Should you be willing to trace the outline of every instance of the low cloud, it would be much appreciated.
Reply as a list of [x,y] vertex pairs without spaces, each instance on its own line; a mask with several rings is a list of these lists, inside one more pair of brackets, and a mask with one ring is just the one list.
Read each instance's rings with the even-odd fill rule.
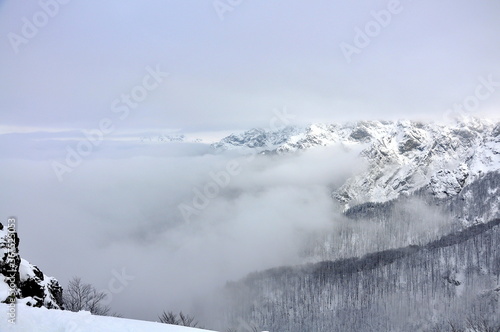
[[[115,271],[125,271],[130,280],[113,298],[110,304],[114,310],[127,317],[154,320],[162,310],[204,311],[195,304],[210,302],[213,291],[232,280],[237,280],[252,272],[277,266],[299,264],[306,261],[358,256],[372,251],[407,245],[440,233],[448,221],[438,209],[427,208],[420,201],[409,201],[398,206],[393,212],[394,218],[384,223],[378,223],[371,220],[351,220],[343,216],[330,193],[354,173],[366,167],[358,157],[360,150],[348,150],[340,146],[313,149],[285,155],[245,155],[234,151],[216,155],[204,144],[170,144],[140,145],[129,142],[106,142],[103,147],[80,165],[61,184],[53,173],[49,162],[19,158],[0,158],[4,188],[0,205],[5,214],[18,216],[22,256],[36,264],[47,274],[55,276],[64,284],[75,275],[101,289],[108,289]],[[186,220],[179,209],[180,204],[191,204],[195,193],[214,181],[212,174],[226,170],[230,163],[237,163],[238,169],[190,220]],[[49,149],[51,154],[64,147]]]
[[[253,271],[280,265],[301,263],[303,249],[311,235],[331,229],[336,209],[330,192],[353,171],[354,159],[358,151],[347,152],[340,147],[322,148],[291,155],[251,156],[234,153],[214,154],[196,144],[160,144],[141,148],[126,142],[106,145],[86,160],[60,183],[47,162],[23,159],[1,159],[0,163],[6,174],[19,174],[15,177],[1,176],[11,195],[6,195],[0,204],[5,213],[17,215],[20,221],[21,253],[48,274],[57,277],[63,284],[75,274],[105,290],[114,270],[125,269],[134,279],[120,293],[113,296],[112,309],[128,317],[155,319],[159,311],[189,308],[194,299],[207,294],[227,281],[240,278]],[[224,170],[229,161],[237,161],[241,170],[189,223],[185,221],[177,206],[192,200],[193,190],[213,181],[209,173]],[[149,302],[146,310],[143,301]]]

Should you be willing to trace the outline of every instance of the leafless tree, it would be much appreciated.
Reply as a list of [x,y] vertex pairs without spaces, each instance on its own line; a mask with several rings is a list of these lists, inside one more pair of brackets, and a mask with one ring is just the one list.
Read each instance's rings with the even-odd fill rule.
[[172,312],[167,312],[169,313],[163,312],[159,317],[160,322],[167,324],[175,325],[179,325],[179,320],[177,319],[177,315]]
[[465,331],[470,332],[500,332],[500,324],[492,322],[484,317],[468,317],[465,322],[465,327],[463,324],[455,323],[448,321],[449,329],[439,327],[435,327],[432,332],[465,332]]
[[173,325],[177,325],[191,327],[197,327],[198,323],[194,321],[194,317],[187,315],[183,314],[182,311],[177,315],[172,312],[163,312],[159,317],[160,322]]
[[472,332],[500,332],[500,325],[495,325],[491,323],[486,319],[482,317],[480,318],[473,319],[468,317],[467,322],[467,328]]
[[69,282],[67,287],[63,292],[63,300],[65,309],[75,312],[82,310],[90,311],[92,314],[104,316],[110,315],[110,307],[102,303],[106,297],[105,293],[96,290],[91,284],[83,283],[79,277],[73,277]]
[[450,328],[450,332],[464,332],[464,329],[460,327],[459,326],[458,324],[451,321],[449,321],[448,324]]

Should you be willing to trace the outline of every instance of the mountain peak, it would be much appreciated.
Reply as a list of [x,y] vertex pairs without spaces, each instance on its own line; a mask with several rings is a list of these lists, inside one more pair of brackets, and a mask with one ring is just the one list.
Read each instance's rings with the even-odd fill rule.
[[279,130],[253,129],[237,135],[231,135],[212,145],[218,151],[241,149],[245,150],[252,149],[258,152],[285,153],[339,144],[346,146],[358,146],[362,147],[361,156],[368,164],[367,169],[349,178],[341,187],[336,189],[332,195],[346,207],[365,202],[382,202],[396,198],[402,194],[408,194],[427,186],[436,197],[443,198],[455,195],[466,185],[483,174],[500,169],[500,124],[486,119],[470,118],[447,125],[408,120],[390,121],[362,121],[339,124],[316,123],[303,127],[290,126]]

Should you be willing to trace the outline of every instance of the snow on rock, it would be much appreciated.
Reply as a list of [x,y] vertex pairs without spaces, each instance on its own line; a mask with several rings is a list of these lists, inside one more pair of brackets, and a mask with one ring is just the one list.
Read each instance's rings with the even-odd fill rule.
[[341,124],[315,124],[304,127],[287,127],[282,130],[273,130],[253,129],[242,134],[229,136],[212,146],[219,151],[241,149],[253,149],[263,153],[289,153],[304,149],[337,144],[347,147],[362,146],[361,157],[367,161],[369,167],[348,179],[341,187],[336,189],[331,195],[346,207],[367,202],[382,202],[397,198],[401,195],[408,195],[426,186],[438,198],[445,198],[456,195],[466,186],[489,172],[500,170],[500,124],[488,120],[471,118],[448,125],[410,121],[365,121]]
[[482,223],[495,219],[500,218],[500,197],[498,189],[500,186],[500,172],[489,172],[472,183],[464,187],[458,195],[449,201],[450,205],[449,210],[454,211],[454,215],[463,225],[468,226],[475,224]]
[[431,178],[430,182],[429,187],[432,193],[438,198],[443,199],[448,197],[457,195],[463,188],[467,178],[469,174],[469,170],[466,164],[462,163],[458,168],[452,171],[448,169],[442,169],[435,173]]
[[207,330],[170,325],[159,323],[112,317],[96,316],[84,311],[78,313],[67,311],[57,310],[53,310],[45,308],[34,308],[26,306],[17,306],[15,313],[15,320],[13,324],[8,321],[7,314],[9,307],[5,304],[0,304],[0,331],[5,332],[11,331],[20,332],[127,332],[199,332]]
[[4,225],[0,223],[0,302],[5,303],[10,303],[15,299],[16,304],[23,304],[28,306],[54,308],[58,309],[62,308],[62,288],[56,279],[43,274],[38,267],[21,258],[19,254],[19,239],[12,225]]

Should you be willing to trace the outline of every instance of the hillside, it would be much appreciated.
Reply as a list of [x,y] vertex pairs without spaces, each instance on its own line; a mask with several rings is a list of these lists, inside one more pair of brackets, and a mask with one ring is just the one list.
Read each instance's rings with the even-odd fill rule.
[[488,223],[477,225],[446,236],[422,246],[412,246],[372,253],[359,257],[292,267],[283,267],[252,274],[238,282],[228,284],[225,290],[229,317],[242,317],[265,329],[291,332],[308,331],[409,331],[430,331],[434,328],[445,326],[448,322],[463,323],[465,318],[479,317],[495,321],[500,315],[500,218]]

